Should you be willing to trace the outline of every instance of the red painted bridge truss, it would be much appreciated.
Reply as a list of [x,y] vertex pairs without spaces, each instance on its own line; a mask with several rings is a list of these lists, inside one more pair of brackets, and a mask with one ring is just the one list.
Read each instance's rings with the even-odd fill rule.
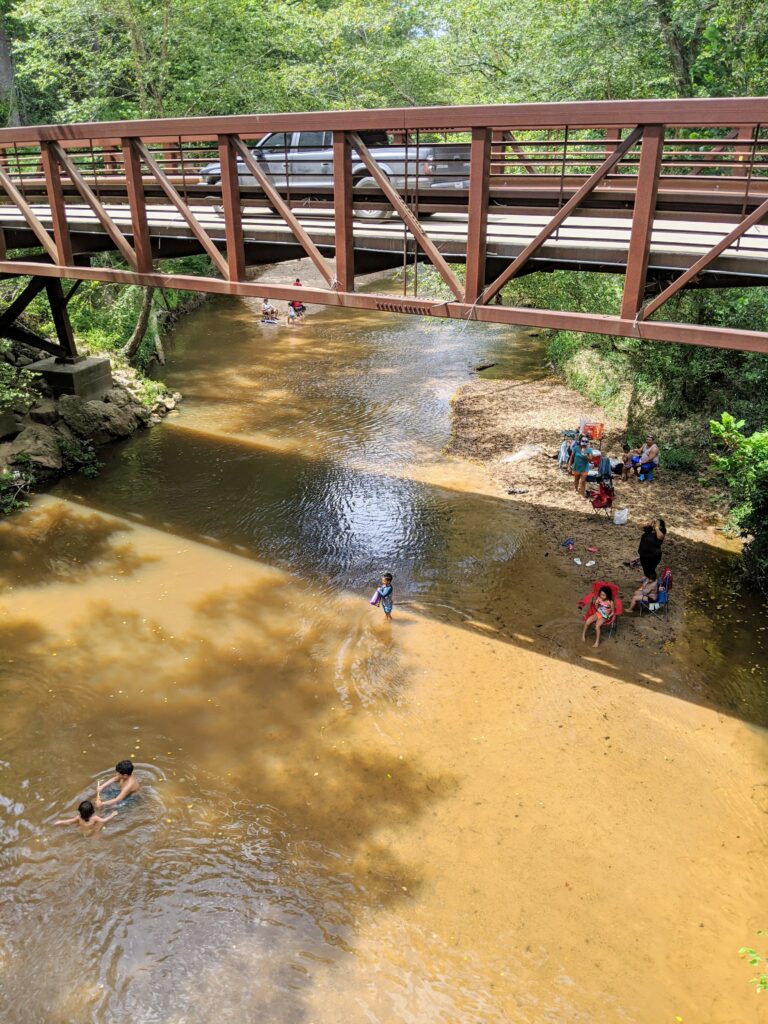
[[[268,285],[270,298],[434,316],[560,329],[768,352],[768,333],[682,323],[661,318],[682,290],[706,281],[721,283],[718,272],[736,253],[753,284],[768,280],[768,241],[763,255],[753,238],[768,214],[768,99],[663,100],[347,111],[26,127],[0,130],[0,275],[33,279],[0,319],[0,332],[21,337],[13,322],[28,300],[45,287],[57,316],[58,342],[40,346],[69,359],[76,351],[66,319],[66,296],[58,279],[88,280],[260,297],[265,287],[247,277],[248,263],[310,257],[325,286],[297,289],[289,282]],[[557,267],[557,251],[578,236],[584,265],[571,253],[571,265],[596,270],[603,251],[623,249],[620,266],[613,256],[598,267],[625,274],[620,308],[601,315],[503,305],[503,287],[520,274]],[[280,184],[269,178],[250,150],[264,132],[318,132],[332,149],[332,185],[325,189],[303,183],[300,172]],[[448,298],[362,293],[354,289],[362,248],[387,244],[392,259],[400,233],[404,263],[428,262],[441,276]],[[406,147],[418,167],[420,150],[435,144],[466,142],[469,167],[429,189],[416,182],[394,185],[360,135],[385,130],[393,144]],[[214,273],[206,278],[156,270],[157,257],[167,258],[168,234],[210,258]],[[670,260],[663,272],[651,266],[655,232],[661,218],[668,227]],[[211,160],[221,163],[221,184],[204,184],[198,172]],[[362,198],[352,174],[353,159],[364,164],[371,185]],[[362,209],[387,208],[393,219],[374,223],[358,219]],[[518,241],[491,254],[490,238],[508,229]],[[95,255],[113,252],[123,265],[101,265]],[[251,257],[260,240],[267,243],[257,260]],[[255,185],[242,185],[243,165]],[[467,265],[463,277],[454,270],[456,261]]]

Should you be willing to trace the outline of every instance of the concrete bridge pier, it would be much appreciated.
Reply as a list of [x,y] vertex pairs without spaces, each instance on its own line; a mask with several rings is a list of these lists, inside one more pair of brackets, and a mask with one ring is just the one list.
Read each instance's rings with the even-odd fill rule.
[[[83,356],[78,353],[67,309],[68,302],[82,282],[78,280],[65,295],[59,278],[36,276],[31,278],[23,290],[0,316],[0,337],[7,337],[50,355],[27,366],[29,371],[40,374],[56,398],[65,394],[76,395],[86,400],[101,397],[112,386],[111,363],[107,357]],[[18,318],[43,289],[47,294],[57,338],[57,344],[45,338],[18,322]]]

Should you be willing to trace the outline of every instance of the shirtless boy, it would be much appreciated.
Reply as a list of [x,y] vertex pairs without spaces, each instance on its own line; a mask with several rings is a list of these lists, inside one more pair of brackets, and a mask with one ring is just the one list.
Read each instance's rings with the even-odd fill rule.
[[93,803],[89,800],[83,800],[78,807],[78,815],[70,818],[57,820],[54,825],[64,825],[77,824],[82,834],[91,835],[100,831],[104,824],[116,817],[118,812],[114,811],[105,817],[96,814]]
[[[140,788],[140,784],[133,774],[135,765],[127,759],[119,762],[116,766],[115,770],[117,774],[102,782],[97,783],[96,805],[99,809],[116,805],[131,795],[138,792]],[[111,786],[119,783],[120,791],[115,797],[105,800],[101,800],[101,791]]]

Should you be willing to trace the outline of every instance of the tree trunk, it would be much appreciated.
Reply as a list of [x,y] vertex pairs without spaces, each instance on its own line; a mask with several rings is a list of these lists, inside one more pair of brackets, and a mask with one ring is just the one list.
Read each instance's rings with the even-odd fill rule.
[[681,97],[688,97],[692,95],[693,87],[691,72],[690,55],[674,23],[671,3],[667,0],[652,0],[657,16],[661,33],[669,55],[677,92]]
[[155,289],[154,287],[147,287],[144,292],[142,303],[136,327],[130,339],[124,348],[123,353],[129,362],[133,360],[140,347],[148,326],[152,309],[153,298]]
[[9,126],[19,126],[20,121],[15,84],[15,70],[12,57],[11,44],[6,26],[3,18],[0,22],[0,102],[5,118],[5,124]]

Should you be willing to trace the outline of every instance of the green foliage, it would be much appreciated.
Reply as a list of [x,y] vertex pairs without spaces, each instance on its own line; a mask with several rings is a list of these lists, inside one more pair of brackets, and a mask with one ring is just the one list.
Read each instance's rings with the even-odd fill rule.
[[0,515],[7,515],[24,508],[28,506],[27,495],[32,483],[21,469],[0,471]]
[[692,473],[699,467],[699,462],[695,453],[689,449],[674,445],[670,446],[665,446],[663,450],[663,468],[672,472],[681,473]]
[[103,466],[97,457],[96,451],[93,444],[87,440],[61,438],[58,442],[63,461],[63,469],[68,472],[77,471],[87,477],[96,477]]
[[[768,955],[761,955],[754,948],[745,946],[740,948],[739,954],[742,958],[746,958],[751,967],[755,969],[757,973],[751,980],[751,983],[755,985],[757,993],[768,992]],[[762,930],[758,930],[757,934],[761,936],[768,934],[768,932]]]
[[15,367],[3,361],[0,361],[0,412],[16,406],[27,406],[33,403],[38,396],[35,387],[36,378],[27,370]]
[[768,593],[768,428],[747,435],[743,433],[745,422],[724,411],[718,421],[713,420],[710,425],[712,436],[717,442],[719,451],[710,455],[713,471],[727,486],[730,498],[731,510],[730,520],[735,530],[748,541],[744,551],[745,564],[751,577],[764,593]]

